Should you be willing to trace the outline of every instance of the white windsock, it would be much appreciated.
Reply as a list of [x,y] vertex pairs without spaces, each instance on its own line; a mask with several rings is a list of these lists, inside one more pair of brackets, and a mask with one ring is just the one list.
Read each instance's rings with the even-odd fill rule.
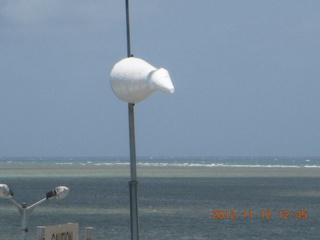
[[153,93],[158,90],[167,93],[174,93],[174,87],[171,81],[168,71],[162,68],[157,69],[145,61],[141,59],[133,57],[129,57],[122,60],[115,64],[111,72],[110,77],[110,83],[113,91],[117,97],[126,102],[131,103],[137,103],[143,100],[149,96]]

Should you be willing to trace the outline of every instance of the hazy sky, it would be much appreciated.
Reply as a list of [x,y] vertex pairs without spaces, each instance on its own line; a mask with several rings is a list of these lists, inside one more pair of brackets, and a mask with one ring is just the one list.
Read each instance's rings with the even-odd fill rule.
[[[163,67],[169,70],[176,92],[171,95],[157,92],[135,107],[137,156],[305,156],[320,156],[320,1],[282,0],[228,0],[151,0],[130,0],[132,51],[135,57],[142,58],[156,67]],[[109,75],[114,64],[126,56],[125,0],[54,0],[1,0],[0,8],[0,156],[129,156],[127,103],[121,101],[113,93],[110,86]]]

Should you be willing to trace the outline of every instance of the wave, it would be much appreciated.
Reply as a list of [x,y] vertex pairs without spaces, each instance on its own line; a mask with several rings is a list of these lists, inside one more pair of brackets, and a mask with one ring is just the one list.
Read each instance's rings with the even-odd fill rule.
[[[272,164],[267,165],[257,164],[253,165],[243,164],[234,164],[212,163],[208,164],[202,163],[155,163],[143,162],[141,163],[137,163],[137,166],[150,167],[203,167],[212,168],[216,167],[237,168],[320,168],[320,165],[270,165]],[[131,164],[128,162],[107,162],[103,163],[95,163],[81,164],[84,165],[107,166],[128,166]],[[71,164],[69,163],[64,163],[67,164]]]
[[[191,158],[165,157],[158,158],[150,157],[148,158],[142,158],[137,160],[137,165],[147,167],[200,167],[213,168],[217,167],[232,168],[320,168],[320,158],[243,158],[240,157],[236,158],[205,158],[195,157]],[[0,164],[5,164],[12,165],[10,164],[18,165],[22,164],[39,165],[86,166],[128,166],[130,163],[128,158],[104,158],[41,158],[19,159],[0,159]]]
[[255,165],[251,165],[227,164],[218,164],[214,163],[210,164],[187,163],[138,163],[137,165],[141,166],[158,167],[218,167],[237,168],[320,168],[320,166],[318,165],[305,165],[301,166],[297,165],[263,165],[259,164]]

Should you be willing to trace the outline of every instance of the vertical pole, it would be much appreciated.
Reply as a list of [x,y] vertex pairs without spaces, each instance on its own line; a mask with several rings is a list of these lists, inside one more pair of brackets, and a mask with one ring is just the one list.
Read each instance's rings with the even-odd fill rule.
[[138,185],[136,169],[136,158],[135,139],[134,118],[134,104],[130,103],[128,105],[129,116],[129,120],[130,150],[130,163],[131,181],[129,182],[130,192],[130,205],[131,227],[131,240],[139,240],[139,227],[138,206]]
[[[130,165],[131,181],[129,182],[130,198],[130,205],[131,227],[131,240],[139,240],[139,228],[138,205],[138,185],[136,169],[136,149],[135,144],[134,111],[134,103],[128,103],[129,128],[129,132],[130,154]],[[131,51],[130,34],[130,29],[129,6],[129,0],[126,0],[126,18],[127,40],[127,57],[132,57]]]
[[22,204],[21,219],[21,229],[22,231],[21,240],[26,240],[26,233],[28,232],[27,223],[27,206],[26,204]]
[[137,181],[136,162],[136,156],[135,137],[135,132],[134,113],[134,104],[130,103],[128,104],[129,122],[129,132],[130,150],[130,166],[131,180],[133,181]]
[[130,26],[129,9],[129,0],[126,0],[126,22],[127,38],[127,57],[132,57],[131,51],[130,34]]

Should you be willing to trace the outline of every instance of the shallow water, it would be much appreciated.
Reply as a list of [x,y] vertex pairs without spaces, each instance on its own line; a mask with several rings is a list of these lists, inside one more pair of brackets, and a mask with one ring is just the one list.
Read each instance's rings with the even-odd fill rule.
[[[174,240],[197,239],[291,239],[317,239],[320,234],[319,225],[320,169],[290,168],[261,168],[252,170],[251,168],[199,167],[194,168],[178,167],[141,167],[139,169],[139,203],[140,231],[141,239]],[[36,164],[30,167],[6,167],[12,170],[10,174],[0,177],[0,181],[9,185],[15,194],[15,198],[18,202],[27,201],[30,205],[44,197],[44,193],[56,186],[65,185],[70,188],[70,193],[66,198],[60,201],[50,201],[38,206],[29,218],[28,223],[29,230],[28,239],[35,239],[37,225],[53,225],[70,222],[78,222],[80,226],[80,240],[84,239],[84,227],[93,226],[96,240],[109,239],[130,239],[130,221],[128,175],[128,166],[107,166],[96,168],[90,165],[82,168],[75,166],[67,168],[50,164],[44,168]],[[0,205],[0,239],[12,240],[20,238],[20,221],[17,209],[8,200],[1,200]],[[215,210],[232,212],[236,214],[235,218],[212,219]],[[297,211],[307,211],[308,218],[304,219],[296,217]],[[290,211],[289,219],[280,218],[279,211]],[[72,173],[64,177],[64,173],[71,169]],[[266,218],[267,213],[272,213],[270,219]],[[4,171],[5,167],[0,170]]]

